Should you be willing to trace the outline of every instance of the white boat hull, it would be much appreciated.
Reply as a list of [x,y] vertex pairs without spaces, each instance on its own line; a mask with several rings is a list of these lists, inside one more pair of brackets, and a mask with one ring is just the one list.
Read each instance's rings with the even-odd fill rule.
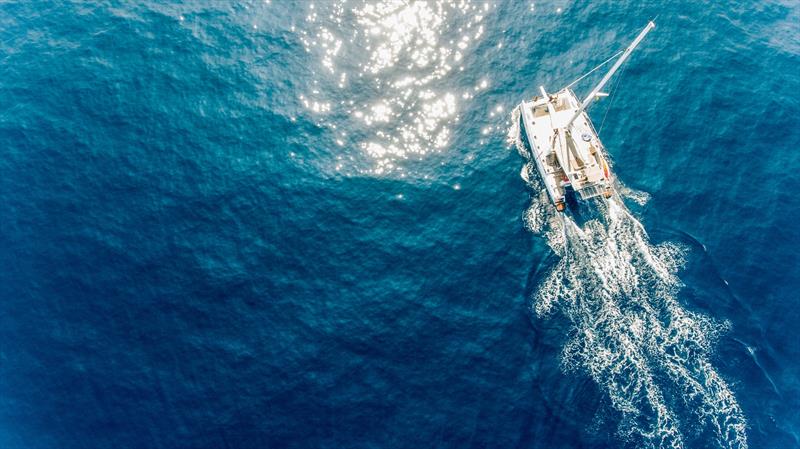
[[608,94],[600,92],[612,76],[655,25],[651,20],[625,50],[609,71],[581,103],[569,87],[606,63],[612,61],[613,57],[551,96],[540,86],[541,95],[520,104],[521,118],[533,160],[550,198],[559,212],[565,209],[566,188],[571,188],[582,201],[602,195],[608,199],[612,194],[612,185],[604,148],[586,112],[586,108],[595,100]]
[[[542,180],[549,197],[559,211],[564,210],[567,188],[574,190],[579,198],[584,200],[598,196],[611,197],[610,174],[604,153],[605,151],[586,113],[582,111],[578,114],[580,104],[572,91],[566,88],[555,94],[537,97],[530,101],[523,101],[520,106],[521,111],[520,115],[531,153],[531,157]],[[568,122],[577,113],[577,118]]]

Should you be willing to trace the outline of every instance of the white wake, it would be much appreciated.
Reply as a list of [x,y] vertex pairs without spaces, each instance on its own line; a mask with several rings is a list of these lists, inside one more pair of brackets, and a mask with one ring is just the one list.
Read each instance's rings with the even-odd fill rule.
[[[700,430],[713,434],[720,447],[746,449],[747,445],[745,417],[731,390],[709,361],[714,340],[725,327],[702,315],[688,311],[676,300],[681,284],[676,272],[683,262],[684,248],[672,243],[652,244],[640,222],[628,211],[618,193],[608,201],[597,201],[590,206],[597,211],[580,227],[569,214],[559,214],[544,194],[537,194],[525,215],[526,226],[533,232],[542,236],[557,255],[558,260],[538,285],[533,299],[536,315],[544,319],[558,312],[572,321],[572,332],[562,354],[562,365],[567,372],[575,370],[587,373],[607,395],[613,408],[620,413],[620,435],[642,447],[661,448],[685,448],[687,431],[696,433]],[[528,161],[521,174],[536,193],[542,193],[543,188],[532,162]],[[514,111],[509,138],[525,158],[529,156],[520,137],[518,114]],[[638,202],[646,201],[647,195],[620,187],[616,190]],[[684,422],[679,422],[676,407],[685,407]]]

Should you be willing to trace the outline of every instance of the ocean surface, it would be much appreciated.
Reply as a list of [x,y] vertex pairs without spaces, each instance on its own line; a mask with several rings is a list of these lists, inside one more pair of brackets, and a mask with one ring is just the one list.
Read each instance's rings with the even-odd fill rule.
[[[191,1],[171,3],[144,0],[136,2],[0,2],[0,447],[10,449],[185,448],[797,448],[800,444],[800,9],[797,1],[503,1]],[[575,204],[561,221],[545,199],[526,155],[514,106],[543,86],[554,92],[623,48],[654,17],[657,25],[609,85],[610,96],[589,109],[613,163],[617,193],[609,202]],[[601,69],[574,87],[584,96],[604,73]]]

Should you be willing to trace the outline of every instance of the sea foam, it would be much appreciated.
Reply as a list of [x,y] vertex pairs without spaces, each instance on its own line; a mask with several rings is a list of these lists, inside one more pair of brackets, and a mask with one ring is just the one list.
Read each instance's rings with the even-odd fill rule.
[[[619,433],[624,439],[648,448],[685,448],[687,431],[710,431],[721,448],[747,448],[746,419],[730,388],[709,361],[717,336],[726,329],[726,325],[684,308],[676,298],[682,284],[677,275],[688,249],[671,242],[652,244],[643,226],[624,205],[623,197],[643,205],[649,195],[619,186],[609,201],[597,200],[590,205],[593,212],[581,225],[569,214],[558,214],[547,197],[532,161],[528,161],[521,174],[536,194],[523,217],[527,228],[544,239],[558,257],[554,264],[538,283],[532,297],[535,314],[543,320],[564,316],[573,324],[562,354],[562,366],[567,373],[582,372],[589,375],[606,394],[612,407],[620,414]],[[519,131],[518,113],[515,109],[508,140],[527,160],[528,153]]]

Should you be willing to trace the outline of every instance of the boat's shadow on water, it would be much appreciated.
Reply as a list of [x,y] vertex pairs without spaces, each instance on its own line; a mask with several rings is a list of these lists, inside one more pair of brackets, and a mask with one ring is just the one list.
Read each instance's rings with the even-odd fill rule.
[[601,197],[597,197],[581,201],[573,191],[569,190],[566,196],[566,209],[564,213],[570,217],[574,221],[576,225],[582,228],[588,221],[596,220],[607,225],[606,219],[608,206],[607,201]]

